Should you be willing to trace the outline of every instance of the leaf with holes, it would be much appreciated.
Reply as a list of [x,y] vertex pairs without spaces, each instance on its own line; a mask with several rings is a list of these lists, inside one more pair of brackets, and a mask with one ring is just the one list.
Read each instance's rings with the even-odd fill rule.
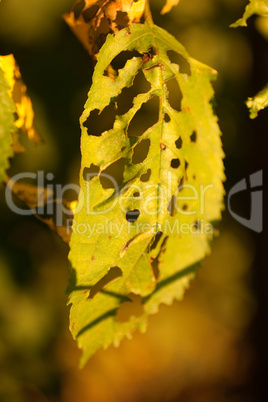
[[14,128],[14,115],[16,108],[14,103],[8,92],[10,89],[4,76],[2,69],[0,67],[0,147],[1,151],[0,164],[0,182],[2,182],[4,177],[5,171],[9,166],[8,160],[13,154],[11,147],[13,141],[11,133]]
[[[92,84],[81,120],[82,135],[81,140],[82,157],[80,179],[81,191],[74,219],[70,250],[71,277],[69,288],[71,309],[70,316],[72,334],[83,350],[82,365],[99,347],[118,344],[124,336],[130,337],[135,329],[145,330],[148,315],[156,312],[160,303],[170,304],[174,299],[181,299],[190,279],[194,276],[197,265],[209,251],[209,242],[213,235],[212,222],[219,220],[221,215],[223,192],[222,182],[224,178],[220,132],[212,107],[213,90],[210,82],[217,75],[214,70],[191,58],[181,44],[164,30],[150,23],[132,25],[113,36],[109,35],[99,54]],[[110,78],[107,72],[110,64],[116,73],[115,78]]]

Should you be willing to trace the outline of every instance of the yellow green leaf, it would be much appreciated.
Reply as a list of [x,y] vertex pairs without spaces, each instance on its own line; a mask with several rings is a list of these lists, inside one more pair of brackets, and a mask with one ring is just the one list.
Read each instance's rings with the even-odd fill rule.
[[[70,316],[70,327],[74,337],[83,350],[82,365],[98,349],[112,344],[118,345],[125,336],[131,337],[133,330],[146,330],[148,315],[157,312],[160,303],[170,304],[175,299],[181,299],[199,263],[209,251],[209,243],[213,236],[213,223],[221,218],[224,179],[220,131],[212,108],[213,92],[211,82],[216,76],[216,71],[190,57],[186,50],[174,37],[148,21],[145,25],[135,23],[114,35],[109,35],[99,54],[92,84],[81,120],[81,150],[82,156],[80,176],[81,191],[75,213],[70,248],[71,275],[69,288],[71,309]],[[122,311],[127,305],[137,309],[137,313],[121,319]],[[96,122],[106,125],[111,116],[115,116],[109,126],[97,132]],[[116,74],[111,78],[107,71],[111,64]],[[144,83],[140,86],[136,85],[136,79]]]
[[247,103],[246,101],[247,106],[250,110],[250,118],[253,119],[257,117],[259,111],[264,109],[264,108],[268,107],[268,83],[257,95],[252,98],[248,98]]
[[231,27],[246,26],[247,26],[247,19],[251,17],[252,15],[256,14],[262,16],[268,16],[268,0],[250,0],[250,2],[246,7],[243,17],[239,19],[234,23],[230,25]]
[[14,129],[14,114],[16,109],[13,101],[10,95],[10,88],[5,78],[4,73],[0,65],[0,151],[1,149],[0,158],[0,183],[3,181],[5,172],[9,165],[8,158],[12,156],[13,154],[11,146],[13,141],[12,138],[12,132]]

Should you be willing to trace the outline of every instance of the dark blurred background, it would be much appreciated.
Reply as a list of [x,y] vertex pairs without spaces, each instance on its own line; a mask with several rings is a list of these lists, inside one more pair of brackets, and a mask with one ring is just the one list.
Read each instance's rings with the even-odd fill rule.
[[[68,314],[66,290],[68,279],[68,247],[44,225],[32,217],[17,216],[6,208],[3,185],[0,192],[1,215],[0,270],[0,400],[4,402],[23,402],[124,401],[243,402],[267,400],[268,349],[267,290],[268,276],[263,257],[267,242],[265,232],[257,234],[236,222],[226,209],[219,227],[221,235],[212,244],[212,253],[205,261],[182,302],[177,302],[171,307],[161,306],[158,314],[149,318],[148,332],[144,335],[136,333],[132,341],[125,340],[118,349],[111,347],[106,351],[99,351],[82,370],[78,370],[79,351],[68,330]],[[45,141],[44,145],[36,146],[25,141],[26,152],[11,160],[10,175],[23,171],[43,170],[54,174],[54,184],[77,183],[80,163],[80,137],[79,120],[91,82],[92,64],[89,56],[60,16],[71,8],[72,0],[2,0],[0,7],[0,55],[13,53],[18,63],[34,107],[37,127]],[[182,42],[192,56],[218,70],[219,76],[214,85],[225,158],[226,181],[225,188],[227,193],[238,181],[265,167],[268,119],[268,110],[262,111],[257,119],[250,121],[245,103],[246,98],[258,92],[268,80],[268,45],[267,24],[258,17],[251,17],[247,28],[232,29],[228,26],[242,15],[247,2],[243,0],[184,0],[166,16],[160,16],[163,1],[155,0],[151,2],[155,23],[166,29]],[[232,206],[236,213],[248,218],[250,209],[250,195],[245,192],[234,197]]]

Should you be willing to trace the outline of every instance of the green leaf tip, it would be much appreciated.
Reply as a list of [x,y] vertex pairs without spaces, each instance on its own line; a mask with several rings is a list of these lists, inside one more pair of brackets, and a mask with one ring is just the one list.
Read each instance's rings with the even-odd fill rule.
[[250,2],[246,7],[245,11],[242,18],[239,19],[234,23],[229,26],[235,28],[241,26],[241,27],[246,26],[247,26],[247,21],[252,15],[256,14],[262,16],[268,16],[268,1],[266,0],[250,0]]
[[170,304],[175,300],[181,300],[190,281],[195,275],[198,264],[210,250],[209,244],[213,236],[213,227],[211,223],[221,218],[224,178],[220,132],[212,107],[213,89],[210,81],[217,75],[214,70],[190,57],[184,47],[172,36],[162,29],[152,24],[132,24],[115,35],[110,35],[100,51],[91,86],[81,119],[81,148],[80,195],[74,218],[69,257],[72,274],[69,301],[71,305],[70,318],[70,329],[83,353],[81,365],[101,347],[117,346],[124,337],[130,338],[135,330],[145,331],[148,316],[157,312],[161,303]]
[[246,102],[247,107],[249,108],[250,114],[250,118],[253,119],[257,117],[259,111],[263,110],[264,108],[268,107],[268,83],[256,96],[252,98],[248,98],[248,100]]

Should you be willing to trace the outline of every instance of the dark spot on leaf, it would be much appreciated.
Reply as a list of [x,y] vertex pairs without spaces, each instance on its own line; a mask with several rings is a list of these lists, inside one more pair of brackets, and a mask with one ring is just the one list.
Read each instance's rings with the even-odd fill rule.
[[128,137],[139,136],[143,134],[147,130],[155,124],[156,124],[159,118],[159,98],[156,96],[154,96],[141,106],[141,107],[134,116],[131,121],[127,131]]
[[198,218],[194,223],[194,225],[193,226],[196,231],[198,231],[200,228],[200,222]]
[[134,210],[127,211],[126,216],[126,220],[131,223],[134,223],[138,218],[140,214],[140,211],[138,209],[134,209]]
[[129,300],[130,301],[126,301],[121,304],[117,311],[116,316],[117,321],[122,322],[126,322],[133,316],[137,317],[141,316],[144,312],[143,306],[142,303],[142,299],[140,295],[136,295],[132,293],[127,296]]
[[123,152],[126,148],[126,146],[123,146],[120,151]]
[[177,198],[174,194],[171,198],[171,199],[168,205],[168,208],[167,208],[170,215],[173,216],[176,214],[177,210]]
[[114,104],[109,104],[111,105],[106,106],[100,114],[98,109],[94,109],[90,114],[85,123],[83,124],[87,129],[89,135],[97,136],[101,136],[102,133],[113,128],[114,123],[116,115],[116,110]]
[[83,178],[85,181],[89,181],[94,177],[98,175],[100,170],[99,166],[97,166],[93,164],[91,164],[90,167],[85,167],[83,171]]
[[188,166],[189,165],[187,161],[185,161],[185,172],[187,170]]
[[104,170],[100,173],[100,180],[101,184],[104,189],[114,188],[117,191],[120,186],[123,182],[123,175],[126,162],[126,158],[120,158],[120,159],[116,161],[110,165]]
[[172,50],[168,50],[167,53],[167,55],[172,63],[179,65],[180,69],[180,73],[184,74],[191,75],[191,68],[189,63],[183,56]]
[[133,197],[140,197],[140,193],[138,192],[134,192],[133,195]]
[[167,81],[166,84],[168,91],[168,101],[171,107],[176,110],[181,112],[181,108],[182,94],[176,78],[175,77]]
[[141,93],[145,93],[149,91],[151,89],[151,85],[150,84],[146,79],[142,71],[140,71],[136,76],[133,83],[129,88],[125,87],[122,91],[118,97],[116,102],[117,104],[117,111],[119,115],[123,115],[129,111],[133,106],[133,101],[136,96]]
[[177,157],[176,159],[172,159],[171,162],[171,164],[170,164],[172,168],[177,169],[180,165],[180,161]]
[[133,150],[132,158],[131,162],[134,164],[138,164],[143,162],[146,158],[148,154],[150,146],[150,140],[148,139],[144,139],[141,141],[136,145],[135,146]]
[[126,50],[128,51],[123,51],[121,52],[112,60],[111,65],[114,70],[118,72],[118,70],[124,68],[125,65],[127,61],[135,57],[141,57],[141,54],[137,51],[136,50],[130,51]]
[[170,120],[170,116],[166,113],[164,115],[164,121],[168,123],[171,119]]
[[182,147],[182,140],[180,136],[175,142],[176,148],[179,149]]
[[185,211],[188,209],[188,205],[186,204],[185,204],[182,206],[182,210]]
[[143,64],[144,64],[150,61],[153,57],[153,56],[157,54],[157,52],[155,48],[154,47],[150,47],[147,52],[144,52],[142,58]]
[[196,131],[193,131],[193,132],[190,137],[191,142],[196,142],[197,136]]
[[146,173],[145,173],[140,176],[140,180],[143,182],[145,182],[149,181],[151,174],[151,169],[148,169]]
[[106,275],[93,286],[92,287],[88,298],[91,299],[98,293],[102,291],[104,289],[103,288],[116,279],[122,276],[122,271],[118,266],[110,268],[110,269]]

